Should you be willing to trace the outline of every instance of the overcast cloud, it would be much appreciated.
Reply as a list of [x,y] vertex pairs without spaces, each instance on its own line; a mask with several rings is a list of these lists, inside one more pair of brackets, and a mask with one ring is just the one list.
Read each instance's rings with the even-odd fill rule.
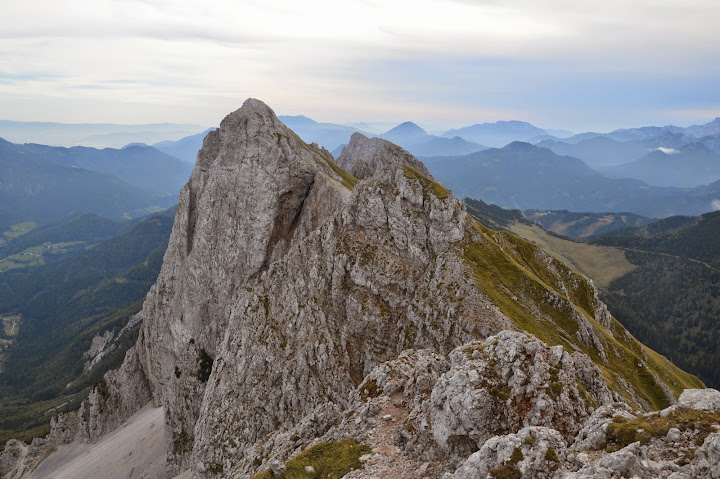
[[584,130],[671,123],[686,125],[720,117],[720,2],[713,0],[666,0],[581,2],[561,0],[511,1],[434,0],[392,1],[294,1],[72,0],[65,2],[4,0],[0,28],[0,119],[21,120],[136,123],[167,122],[213,125],[250,95],[264,100],[280,114],[304,114],[320,121],[400,121],[410,119],[432,128],[503,119],[524,119],[545,127]]

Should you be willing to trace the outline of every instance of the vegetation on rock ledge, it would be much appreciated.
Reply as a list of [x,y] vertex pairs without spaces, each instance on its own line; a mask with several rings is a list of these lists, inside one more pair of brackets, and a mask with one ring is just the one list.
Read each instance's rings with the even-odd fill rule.
[[352,439],[342,441],[317,444],[284,463],[288,471],[279,476],[274,476],[270,470],[255,475],[250,479],[270,479],[276,477],[284,479],[339,479],[352,470],[361,469],[363,465],[359,458],[363,455],[371,452],[370,448],[358,443]]

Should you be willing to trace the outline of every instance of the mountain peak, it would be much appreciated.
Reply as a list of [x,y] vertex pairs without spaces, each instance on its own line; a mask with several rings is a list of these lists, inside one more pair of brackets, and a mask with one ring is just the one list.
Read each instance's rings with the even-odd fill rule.
[[421,136],[427,135],[427,132],[415,123],[410,121],[406,121],[395,127],[385,133],[386,135],[395,132],[402,132],[405,134],[412,133]]
[[534,149],[538,149],[539,148],[527,142],[519,141],[513,141],[501,149],[511,150],[530,151]]
[[540,136],[549,134],[544,130],[539,128],[527,122],[514,120],[508,121],[499,121],[492,123],[480,123],[457,129],[453,129],[448,131],[443,134],[444,137],[460,136],[467,140],[495,147],[501,147],[513,141],[527,141]]
[[428,136],[427,132],[413,122],[407,121],[391,129],[379,136],[396,144],[402,144],[406,146],[417,142],[424,139]]
[[314,120],[304,115],[282,115],[278,117],[282,121],[286,123],[291,123],[295,125],[315,125],[319,123]]
[[275,113],[268,105],[261,101],[253,98],[248,98],[239,109],[227,116],[223,121],[226,121],[230,118],[235,117],[245,117],[249,118],[255,116],[266,119],[271,125],[279,121]]
[[346,170],[358,179],[362,179],[370,176],[385,165],[393,163],[405,164],[414,168],[424,175],[431,178],[432,176],[425,165],[404,149],[382,138],[369,138],[360,133],[354,133],[351,137],[349,144],[343,150],[338,160],[338,165]]

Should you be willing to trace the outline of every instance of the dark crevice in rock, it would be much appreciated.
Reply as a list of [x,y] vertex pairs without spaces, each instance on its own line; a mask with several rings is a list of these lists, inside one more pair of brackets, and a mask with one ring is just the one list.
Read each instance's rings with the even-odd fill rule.
[[306,201],[313,189],[315,182],[314,175],[308,183],[305,189],[300,195],[293,189],[282,194],[279,199],[279,213],[277,218],[276,218],[273,231],[269,239],[265,256],[263,263],[256,273],[251,276],[250,279],[258,278],[263,272],[267,270],[269,264],[273,259],[273,255],[279,243],[283,243],[286,250],[288,247],[295,231],[299,225]]
[[188,205],[189,205],[188,212],[186,236],[186,255],[190,255],[193,247],[194,237],[197,220],[196,192],[192,185],[188,185],[188,194],[189,198]]
[[353,353],[353,349],[352,345],[349,341],[345,343],[345,349],[348,356],[348,371],[349,375],[355,386],[357,386],[362,382],[363,378],[362,370],[363,370],[362,365],[356,364]]

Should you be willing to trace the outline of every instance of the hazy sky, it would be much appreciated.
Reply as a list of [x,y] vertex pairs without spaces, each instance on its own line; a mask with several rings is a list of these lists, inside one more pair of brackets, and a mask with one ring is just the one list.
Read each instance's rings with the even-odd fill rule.
[[216,125],[225,114],[238,107],[250,95],[266,102],[279,114],[303,114],[322,122],[413,120],[430,129],[505,119],[524,119],[543,127],[579,130],[605,130],[629,126],[704,123],[720,114],[720,0],[528,0],[295,1],[75,0],[3,0],[0,22],[0,119],[75,122],[147,123],[164,122]]

